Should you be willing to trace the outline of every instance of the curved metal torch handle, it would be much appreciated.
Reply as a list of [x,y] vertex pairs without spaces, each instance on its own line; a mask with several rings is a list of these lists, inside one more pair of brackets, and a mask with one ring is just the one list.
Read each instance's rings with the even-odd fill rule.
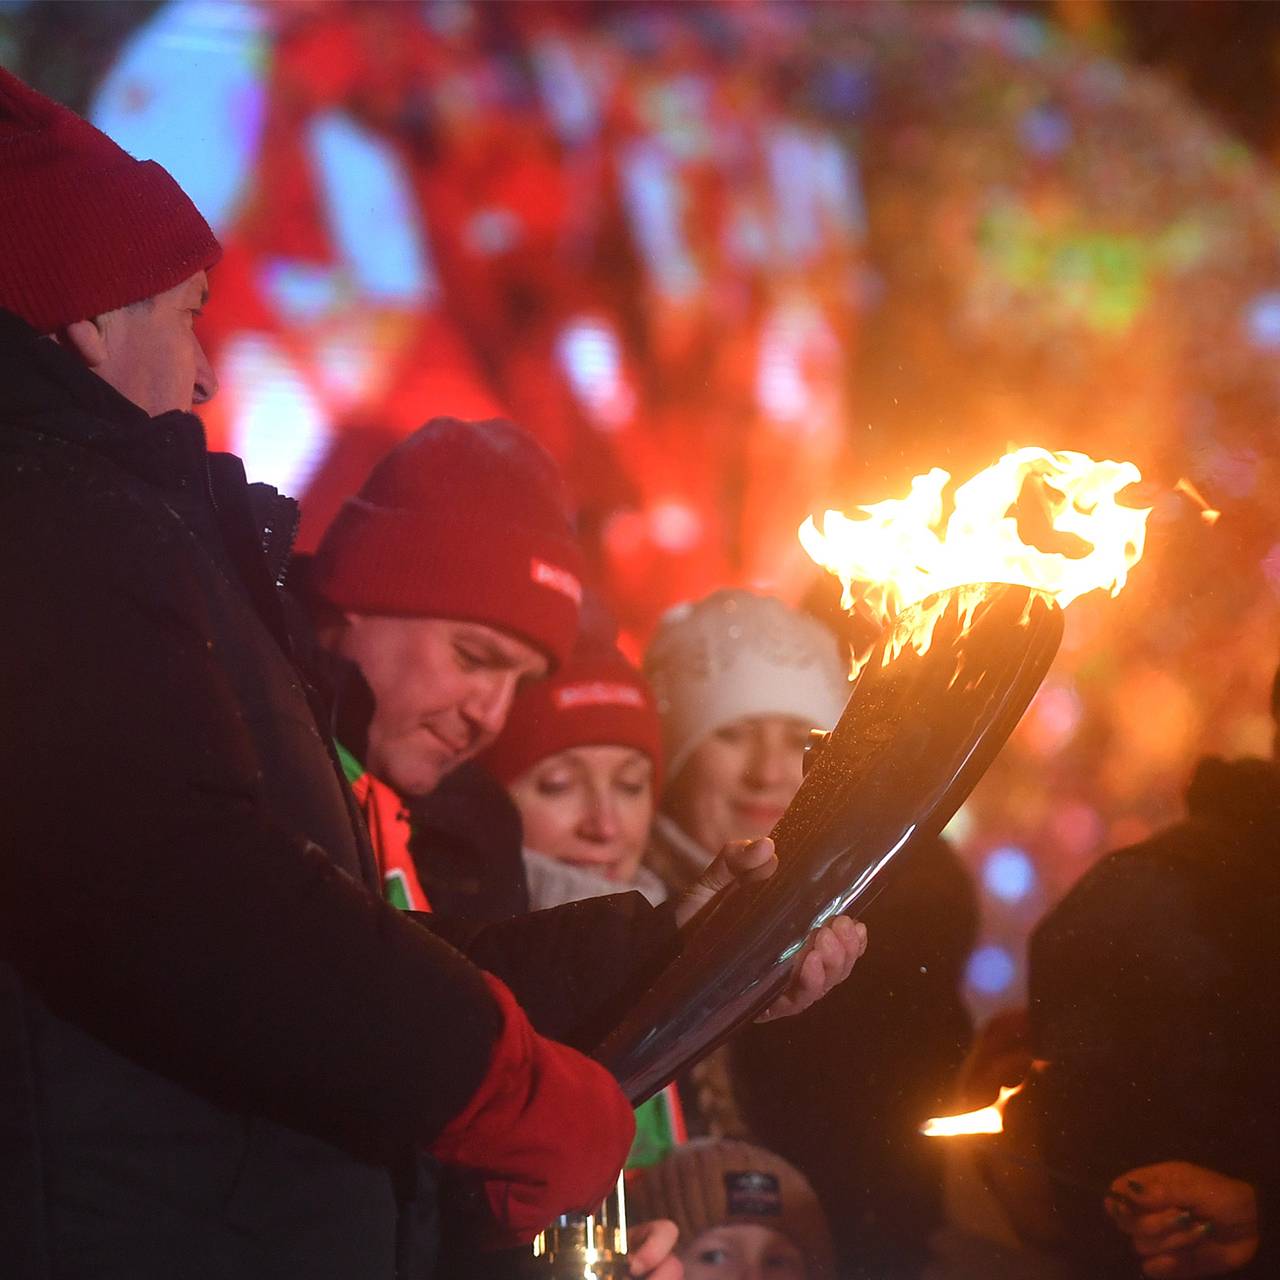
[[[1000,750],[1039,686],[1061,641],[1062,613],[1049,599],[1026,588],[999,584],[947,592],[907,611],[879,642],[834,730],[811,756],[802,787],[772,833],[781,865],[765,883],[729,886],[687,925],[683,951],[593,1053],[614,1074],[634,1103],[650,1096],[761,1009],[779,992],[812,930],[831,917],[867,902],[884,884],[884,874],[918,838],[934,835],[945,825]],[[899,644],[905,629],[939,602],[945,606],[925,652]]]

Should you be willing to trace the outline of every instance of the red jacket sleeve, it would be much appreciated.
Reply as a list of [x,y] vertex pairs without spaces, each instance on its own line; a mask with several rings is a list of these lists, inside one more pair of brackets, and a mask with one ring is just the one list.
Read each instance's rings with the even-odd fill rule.
[[486,979],[505,1020],[486,1076],[465,1109],[452,1120],[430,1146],[432,1154],[481,1186],[480,1208],[489,1220],[487,1233],[493,1246],[525,1243],[562,1212],[593,1207],[610,1191],[627,1156],[634,1134],[634,1114],[617,1084],[606,1070],[577,1051],[535,1033],[509,989],[487,972]]

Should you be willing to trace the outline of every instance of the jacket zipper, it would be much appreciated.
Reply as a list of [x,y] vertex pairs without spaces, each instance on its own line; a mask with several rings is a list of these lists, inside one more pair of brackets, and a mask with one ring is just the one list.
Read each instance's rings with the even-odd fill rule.
[[[271,500],[269,517],[262,532],[262,550],[277,589],[283,588],[287,577],[300,524],[301,512],[300,505],[293,499],[278,493]],[[279,520],[281,515],[285,517],[284,521]]]

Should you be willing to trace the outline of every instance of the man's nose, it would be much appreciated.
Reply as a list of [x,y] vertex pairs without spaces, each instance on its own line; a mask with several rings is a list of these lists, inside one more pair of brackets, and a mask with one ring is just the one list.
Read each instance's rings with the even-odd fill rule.
[[193,392],[193,405],[201,405],[207,403],[216,395],[219,384],[216,376],[201,345],[199,346],[195,374],[195,380]]
[[484,674],[475,684],[463,708],[466,717],[487,741],[495,738],[505,725],[516,689],[518,678],[513,672],[493,672]]

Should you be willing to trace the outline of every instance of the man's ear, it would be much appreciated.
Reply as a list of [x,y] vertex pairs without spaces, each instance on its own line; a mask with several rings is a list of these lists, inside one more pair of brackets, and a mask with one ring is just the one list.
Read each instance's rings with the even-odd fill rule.
[[94,369],[102,365],[107,357],[107,345],[103,317],[71,322],[55,336],[60,343],[75,352],[89,368]]

